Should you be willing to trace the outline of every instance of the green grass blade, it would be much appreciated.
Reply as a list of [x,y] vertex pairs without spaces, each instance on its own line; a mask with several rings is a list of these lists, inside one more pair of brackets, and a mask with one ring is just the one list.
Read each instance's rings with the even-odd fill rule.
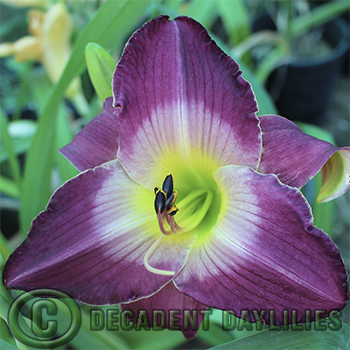
[[16,182],[12,180],[0,175],[0,192],[7,195],[11,197],[18,198],[20,197],[20,191]]
[[23,234],[28,230],[31,221],[38,212],[43,209],[50,195],[51,172],[53,164],[53,157],[55,134],[55,117],[58,100],[57,96],[56,99],[51,98],[52,105],[46,109],[46,115],[50,115],[51,111],[53,118],[45,117],[45,112],[39,123],[37,131],[35,135],[31,146],[27,154],[23,185],[22,201],[20,215],[20,225]]
[[[325,203],[317,203],[316,199],[322,185],[322,178],[320,173],[318,173],[317,176],[308,183],[305,186],[302,190],[304,192],[312,207],[313,214],[314,218],[314,225],[323,230],[332,238],[335,219],[335,209],[336,202],[332,201]],[[328,142],[335,145],[335,139],[331,133],[317,126],[310,124],[302,123],[298,123],[298,125],[305,133],[317,138]]]
[[12,252],[11,248],[9,246],[6,238],[2,232],[0,230],[0,254],[3,256],[5,260],[7,260],[9,256]]
[[4,340],[3,341],[0,337],[0,348],[6,350],[18,350],[18,348],[12,345]]
[[[69,121],[66,115],[63,103],[61,103],[58,111],[57,128],[56,133],[57,131],[57,136],[55,140],[56,141],[55,150],[57,150],[68,144],[72,140],[73,136],[69,123]],[[57,165],[62,183],[77,175],[79,171],[60,153],[55,151]]]
[[[12,139],[13,149],[15,154],[17,155],[25,153],[29,148],[32,142],[33,136],[34,135],[30,135],[30,136],[24,138],[18,139]],[[9,155],[4,145],[0,143],[0,163],[8,159],[9,159]]]
[[190,2],[188,8],[184,11],[184,15],[191,17],[201,23],[205,28],[209,29],[213,23],[217,15],[217,7],[216,0],[208,0],[204,1],[200,0],[194,0]]
[[[236,340],[210,349],[215,350],[242,350],[251,349],[268,350],[272,349],[277,350],[295,350],[299,349],[312,350],[326,350],[349,349],[350,344],[349,327],[347,324],[343,323],[340,328],[335,331],[329,328],[330,322],[323,321],[322,328],[326,328],[323,330],[316,330],[313,328],[307,331],[306,330],[270,331],[264,331],[242,339]],[[310,326],[314,327],[314,323]]]
[[286,54],[280,46],[276,46],[278,47],[273,48],[264,59],[261,60],[258,66],[255,71],[255,76],[258,81],[263,85],[271,73],[282,61],[286,56],[285,57]]
[[232,1],[222,0],[217,1],[218,10],[229,38],[231,46],[236,45],[243,41],[249,36],[250,32],[250,19],[249,14],[245,5],[243,1],[239,0]]
[[14,179],[16,183],[18,195],[20,193],[21,187],[21,178],[20,169],[14,145],[8,131],[8,124],[6,116],[4,115],[2,111],[0,111],[0,130],[1,140],[8,155],[9,162],[12,174]]
[[180,12],[180,8],[184,3],[184,1],[182,0],[164,0],[163,2],[164,6],[165,6],[174,11]]
[[291,24],[291,34],[294,36],[298,36],[309,30],[314,27],[319,26],[335,18],[341,14],[344,13],[350,9],[350,1],[333,1],[317,7],[308,14],[304,16],[294,19]]
[[68,345],[74,348],[79,349],[89,349],[104,350],[114,349],[116,350],[129,349],[130,347],[122,338],[124,332],[122,330],[111,332],[107,327],[100,331],[95,331],[91,330],[91,315],[90,310],[94,310],[101,309],[106,315],[106,310],[103,310],[103,307],[99,307],[79,304],[81,305],[82,318],[82,322],[80,330],[76,336]]

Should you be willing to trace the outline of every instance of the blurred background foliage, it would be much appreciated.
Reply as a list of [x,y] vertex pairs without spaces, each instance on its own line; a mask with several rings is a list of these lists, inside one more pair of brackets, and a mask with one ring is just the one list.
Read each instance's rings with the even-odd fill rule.
[[[326,42],[320,40],[320,27],[339,16],[349,17],[349,1],[310,1],[172,0],[64,0],[1,0],[0,5],[0,64],[1,84],[0,88],[1,106],[0,112],[1,128],[0,158],[1,234],[1,266],[25,237],[32,221],[39,212],[44,210],[49,198],[55,189],[79,172],[57,151],[70,142],[76,133],[102,110],[103,99],[109,95],[111,74],[129,36],[145,22],[164,13],[172,18],[180,15],[190,16],[205,26],[221,48],[239,62],[245,78],[251,83],[259,105],[259,115],[279,113],[265,86],[274,70],[295,58],[311,59],[316,54],[325,57],[331,50]],[[201,330],[193,341],[187,342],[180,332],[165,331],[117,332],[102,331],[92,332],[89,327],[89,306],[81,305],[83,320],[81,331],[68,345],[68,349],[139,349],[210,348],[216,346],[227,349],[236,348],[288,349],[295,348],[319,349],[348,348],[349,328],[345,323],[340,332],[274,332],[222,330],[222,311],[215,310],[209,321],[210,331]],[[322,122],[322,127],[308,124],[300,124],[304,131],[343,147],[349,141],[349,74],[346,70],[350,60],[345,52],[333,97],[327,120]],[[326,231],[339,245],[348,269],[349,265],[349,195],[327,204],[316,204],[315,199],[321,181],[318,175],[303,191],[313,207],[316,225]],[[1,305],[0,312],[1,348],[29,348],[11,336],[6,325],[9,305],[19,293],[8,291],[1,285]],[[254,22],[263,13],[269,14],[275,26],[275,31],[254,30]],[[317,40],[321,42],[311,53],[304,54]],[[29,320],[23,315],[23,322],[28,324]],[[344,319],[350,314],[347,308]]]

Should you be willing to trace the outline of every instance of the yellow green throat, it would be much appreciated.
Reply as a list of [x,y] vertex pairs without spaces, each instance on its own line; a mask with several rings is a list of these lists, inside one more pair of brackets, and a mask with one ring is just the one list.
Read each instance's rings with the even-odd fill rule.
[[[160,231],[162,233],[152,245],[147,252],[144,258],[144,266],[152,273],[163,275],[175,275],[174,271],[161,270],[150,266],[149,259],[153,253],[160,245],[165,236],[173,234],[182,234],[197,229],[201,234],[199,238],[204,238],[216,221],[220,208],[219,191],[215,191],[215,187],[206,189],[200,188],[187,189],[184,195],[177,205],[174,205],[178,197],[178,193],[174,188],[174,179],[172,174],[167,174],[161,187],[154,187],[155,196],[154,205]],[[181,223],[180,226],[177,221]]]

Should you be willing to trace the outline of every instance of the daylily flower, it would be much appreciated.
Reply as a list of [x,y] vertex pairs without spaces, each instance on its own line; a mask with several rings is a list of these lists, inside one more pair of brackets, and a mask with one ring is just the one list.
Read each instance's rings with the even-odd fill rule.
[[[18,62],[21,62],[29,60],[40,61],[45,69],[51,82],[56,84],[71,54],[70,38],[72,33],[72,26],[68,11],[63,3],[57,3],[48,8],[46,13],[39,10],[33,10],[29,11],[29,31],[31,35],[23,37],[13,43],[4,43],[0,45],[0,57],[13,55]],[[67,97],[74,99],[82,93],[80,81],[76,78],[69,86],[66,92]]]
[[315,310],[324,310],[323,316],[345,307],[348,297],[347,273],[336,246],[324,232],[314,226],[310,207],[299,189],[322,169],[324,183],[320,199],[325,201],[343,194],[349,187],[344,178],[350,163],[350,147],[338,148],[305,134],[293,123],[281,117],[272,115],[257,117],[257,104],[250,84],[243,79],[236,63],[218,48],[201,25],[188,17],[179,17],[172,21],[163,15],[146,24],[131,37],[113,75],[113,97],[106,99],[103,112],[91,121],[62,152],[82,173],[66,183],[54,193],[46,210],[34,220],[27,239],[9,258],[4,271],[4,282],[7,287],[29,290],[39,288],[56,288],[83,302],[100,305],[122,303],[123,310],[179,310],[180,327],[188,339],[196,335],[196,329],[187,329],[181,324],[185,310],[205,310],[209,307],[233,311],[239,316],[241,310],[250,310],[253,323],[253,309],[268,323],[273,309],[276,324],[284,323],[283,310],[294,310],[298,322],[306,321],[305,310],[311,310],[311,320],[315,317]]

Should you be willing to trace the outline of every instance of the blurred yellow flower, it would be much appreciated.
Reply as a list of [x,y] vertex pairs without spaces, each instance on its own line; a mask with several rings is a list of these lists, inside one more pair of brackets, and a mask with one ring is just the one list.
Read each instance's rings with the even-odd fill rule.
[[[50,7],[46,13],[39,10],[33,10],[29,11],[29,26],[28,30],[31,35],[23,37],[15,42],[0,44],[0,57],[12,55],[19,62],[30,60],[40,61],[43,65],[52,83],[55,83],[59,78],[69,58],[71,52],[70,39],[72,32],[72,26],[67,9],[63,3],[56,3]],[[79,79],[74,79],[66,91],[66,96],[73,99],[81,92],[81,87]],[[29,3],[29,1],[18,0],[16,3]],[[38,0],[37,3],[44,3]],[[30,1],[33,4],[34,0]]]

